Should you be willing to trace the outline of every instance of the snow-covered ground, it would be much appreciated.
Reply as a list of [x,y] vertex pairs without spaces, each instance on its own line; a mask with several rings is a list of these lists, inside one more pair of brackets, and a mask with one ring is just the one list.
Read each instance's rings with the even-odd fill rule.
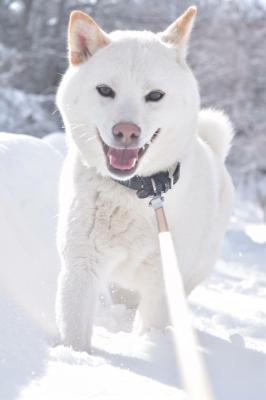
[[[64,152],[64,139],[58,134],[42,140],[21,135],[0,134],[0,355],[0,400],[51,400],[55,399],[74,400],[120,400],[125,399],[180,400],[186,398],[174,363],[172,344],[172,331],[170,327],[163,332],[155,330],[140,338],[130,333],[133,316],[133,310],[126,310],[123,305],[103,305],[99,311],[98,320],[93,339],[93,354],[79,353],[57,344],[53,310],[57,276],[59,264],[55,246],[55,232],[57,209],[56,196],[58,180]],[[237,196],[235,211],[224,243],[222,255],[212,276],[189,296],[195,326],[217,400],[266,400],[266,226],[263,222],[262,212],[255,202],[247,200],[246,192]]]

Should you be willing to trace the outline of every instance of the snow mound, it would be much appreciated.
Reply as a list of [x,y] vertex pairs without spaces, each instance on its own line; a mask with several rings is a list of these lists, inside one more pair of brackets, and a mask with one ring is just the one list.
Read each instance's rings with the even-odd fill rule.
[[0,197],[1,201],[0,214],[0,241],[1,245],[0,260],[0,288],[6,292],[11,300],[20,305],[41,328],[47,333],[55,333],[54,312],[54,296],[56,285],[56,278],[59,268],[59,262],[55,245],[55,230],[57,210],[57,192],[58,180],[63,157],[50,146],[43,141],[29,136],[0,133]]
[[67,149],[66,145],[65,136],[63,133],[59,132],[54,132],[43,137],[43,141],[44,141],[49,144],[55,149],[64,157],[66,154]]

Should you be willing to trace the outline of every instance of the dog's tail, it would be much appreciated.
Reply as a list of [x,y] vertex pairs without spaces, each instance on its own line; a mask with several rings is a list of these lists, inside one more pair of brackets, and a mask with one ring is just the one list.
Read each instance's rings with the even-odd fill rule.
[[232,140],[234,135],[234,131],[233,126],[231,122],[227,116],[221,111],[210,109],[202,109],[199,114],[199,135],[203,141],[207,143],[216,155],[224,162],[230,150]]

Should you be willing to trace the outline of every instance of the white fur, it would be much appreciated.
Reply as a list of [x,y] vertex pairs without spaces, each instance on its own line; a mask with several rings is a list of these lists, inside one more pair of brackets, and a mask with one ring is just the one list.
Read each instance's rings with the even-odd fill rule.
[[[158,35],[147,32],[118,32],[110,35],[111,43],[98,51],[86,62],[68,69],[59,88],[57,100],[66,127],[68,138],[68,153],[62,174],[60,194],[60,215],[58,233],[58,244],[62,262],[62,268],[58,284],[57,305],[57,320],[63,342],[79,350],[89,350],[97,296],[102,286],[111,281],[125,288],[136,290],[141,296],[134,327],[141,333],[152,327],[164,327],[168,322],[162,280],[155,218],[147,200],[139,200],[134,192],[113,181],[107,168],[102,148],[96,133],[96,126],[107,145],[112,145],[111,127],[120,121],[132,121],[142,128],[141,143],[146,143],[157,129],[162,128],[160,133],[141,160],[137,172],[141,175],[149,175],[174,165],[179,160],[181,164],[180,181],[165,195],[165,208],[174,241],[187,294],[209,274],[215,262],[231,211],[233,190],[231,180],[223,163],[232,135],[231,125],[224,116],[211,110],[199,112],[199,95],[196,81],[185,61],[180,59],[175,48],[163,43]],[[99,82],[112,86],[118,95],[114,99],[101,98],[94,88]],[[154,89],[162,89],[167,95],[158,103],[144,103],[144,94]]]
[[232,124],[228,117],[221,111],[209,109],[202,109],[199,114],[199,135],[212,149],[222,161],[225,161],[230,149],[232,140],[234,133]]

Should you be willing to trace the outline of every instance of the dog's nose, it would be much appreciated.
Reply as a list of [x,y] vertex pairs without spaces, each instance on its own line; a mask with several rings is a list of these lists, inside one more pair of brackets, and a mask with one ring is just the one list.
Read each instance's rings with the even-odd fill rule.
[[121,122],[113,126],[112,131],[113,134],[117,142],[118,142],[126,146],[134,143],[139,136],[141,131],[139,127],[135,124],[130,122]]

